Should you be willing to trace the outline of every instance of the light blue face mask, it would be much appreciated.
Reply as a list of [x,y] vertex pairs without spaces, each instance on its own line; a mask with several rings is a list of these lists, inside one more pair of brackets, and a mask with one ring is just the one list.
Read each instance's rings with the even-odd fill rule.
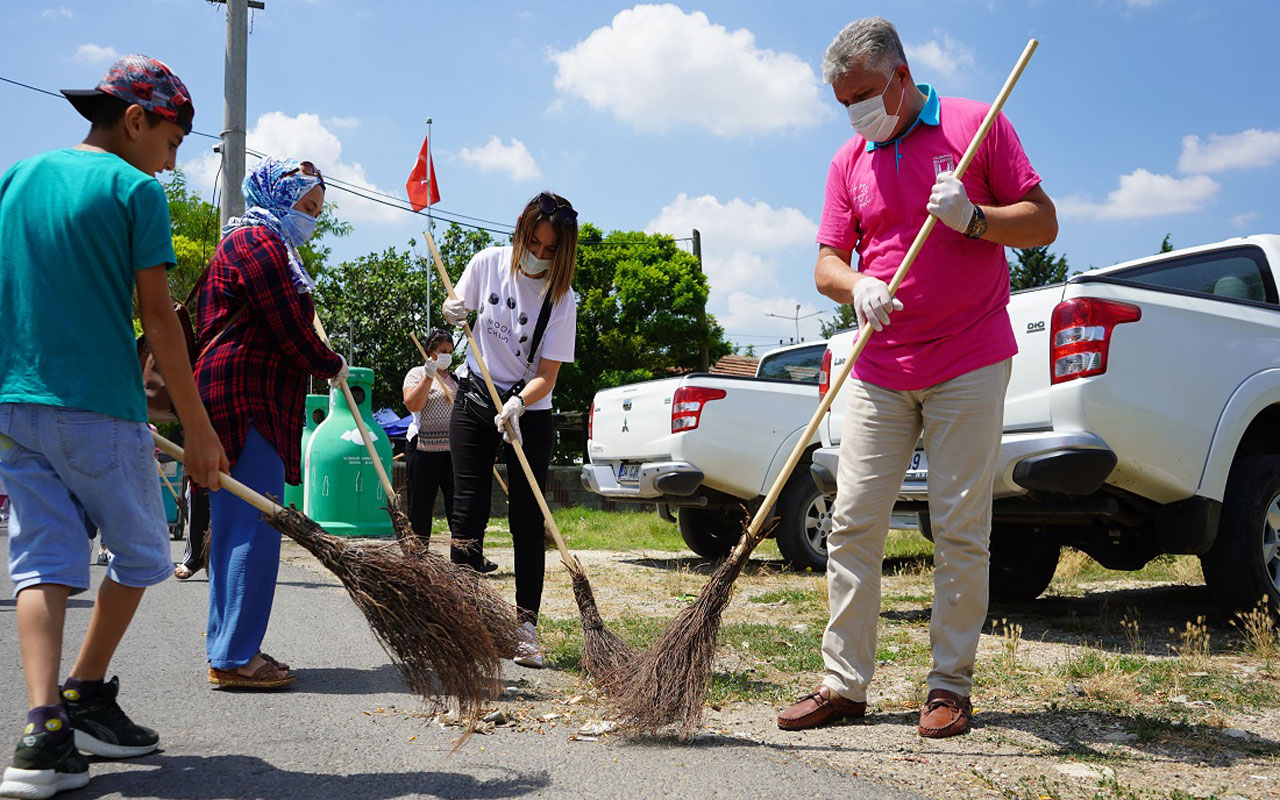
[[285,216],[279,219],[285,233],[294,247],[300,247],[314,234],[318,219],[295,209],[289,209]]

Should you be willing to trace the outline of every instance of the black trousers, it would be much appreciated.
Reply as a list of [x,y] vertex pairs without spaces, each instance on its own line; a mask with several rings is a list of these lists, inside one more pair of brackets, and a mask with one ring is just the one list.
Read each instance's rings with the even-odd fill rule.
[[205,541],[210,523],[210,509],[207,489],[197,486],[188,480],[186,498],[188,509],[186,545],[183,562],[193,573],[206,566],[205,560],[206,554]]
[[[537,622],[545,574],[544,523],[541,512],[512,446],[503,442],[491,416],[485,421],[469,410],[460,391],[451,416],[450,441],[454,472],[454,505],[450,517],[453,540],[451,554],[453,562],[478,568],[483,557],[481,549],[485,530],[489,520],[495,458],[501,446],[508,470],[509,520],[514,547],[516,588],[515,599],[520,621]],[[540,489],[545,489],[553,441],[553,423],[551,410],[527,411],[519,420],[525,453]]]
[[416,440],[409,445],[406,455],[407,479],[407,513],[415,534],[424,541],[430,538],[435,503],[438,491],[443,493],[446,519],[453,514],[454,481],[451,455],[449,451],[424,451],[416,449]]

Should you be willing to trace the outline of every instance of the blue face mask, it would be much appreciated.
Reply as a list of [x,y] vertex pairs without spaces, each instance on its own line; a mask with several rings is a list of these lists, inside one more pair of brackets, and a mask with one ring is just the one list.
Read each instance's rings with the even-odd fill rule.
[[295,209],[289,209],[285,216],[279,219],[286,235],[294,247],[300,247],[312,236],[318,222],[316,218]]

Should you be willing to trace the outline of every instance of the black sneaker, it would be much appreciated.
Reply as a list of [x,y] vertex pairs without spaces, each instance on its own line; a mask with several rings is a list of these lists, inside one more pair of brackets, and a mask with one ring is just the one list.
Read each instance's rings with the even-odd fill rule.
[[74,731],[76,746],[80,749],[105,758],[126,758],[144,755],[158,749],[159,737],[155,731],[132,722],[116,702],[119,690],[118,677],[114,677],[90,694],[73,689],[64,689],[62,693],[63,703]]
[[60,743],[55,743],[53,735],[47,731],[34,732],[34,726],[29,724],[15,750],[11,766],[5,770],[0,787],[0,796],[38,800],[53,797],[56,793],[85,787],[90,780],[88,763],[78,751],[71,736],[63,736]]

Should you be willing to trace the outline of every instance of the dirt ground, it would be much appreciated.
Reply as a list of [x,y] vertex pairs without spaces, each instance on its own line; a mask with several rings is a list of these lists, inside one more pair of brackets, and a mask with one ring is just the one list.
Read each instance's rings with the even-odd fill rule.
[[[973,697],[976,713],[970,734],[941,742],[921,739],[914,730],[928,669],[928,621],[932,587],[927,563],[887,564],[883,584],[879,661],[866,721],[793,734],[776,728],[777,711],[815,686],[822,676],[818,646],[825,617],[825,581],[821,575],[799,574],[766,557],[752,561],[725,613],[716,679],[699,738],[729,737],[767,744],[784,753],[934,798],[1280,798],[1280,665],[1224,620],[1198,621],[1211,610],[1205,587],[1172,581],[1113,580],[1089,582],[1072,579],[1068,564],[1045,596],[1031,603],[992,607],[980,647]],[[576,671],[577,608],[557,555],[549,552],[541,631],[549,669],[520,670],[495,708],[488,735],[557,735],[625,747],[625,741],[609,731],[608,708]],[[606,621],[621,632],[664,624],[699,591],[711,566],[688,553],[579,551]],[[486,550],[501,568],[490,577],[507,598],[514,590],[511,551]],[[290,544],[285,558],[305,563],[310,557]]]

